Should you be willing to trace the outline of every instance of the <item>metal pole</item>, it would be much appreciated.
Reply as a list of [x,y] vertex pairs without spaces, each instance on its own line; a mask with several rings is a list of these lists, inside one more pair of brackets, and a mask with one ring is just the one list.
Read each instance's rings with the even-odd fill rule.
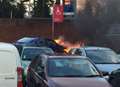
[[30,0],[29,1],[29,17],[31,15],[30,10],[31,3]]
[[13,11],[11,9],[10,18],[11,20],[13,17]]
[[53,14],[52,19],[52,39],[54,39],[54,33],[55,29],[54,18],[54,4],[53,7],[53,11],[52,16]]
[[55,29],[54,24],[55,26],[54,21],[52,21],[52,39],[54,39],[54,35]]
[[55,28],[54,17],[54,5],[60,3],[58,4],[64,3],[60,0],[58,2],[56,1],[57,2],[53,4],[53,10],[52,23],[52,39],[54,39]]

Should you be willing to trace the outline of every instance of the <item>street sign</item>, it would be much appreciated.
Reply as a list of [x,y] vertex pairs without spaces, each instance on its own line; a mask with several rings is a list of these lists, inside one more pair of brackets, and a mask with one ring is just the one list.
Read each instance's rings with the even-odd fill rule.
[[53,7],[53,22],[63,22],[64,18],[63,12],[64,10],[63,9],[63,5],[61,5],[55,4]]
[[76,0],[64,0],[64,14],[65,18],[67,16],[74,16],[75,12],[75,6]]

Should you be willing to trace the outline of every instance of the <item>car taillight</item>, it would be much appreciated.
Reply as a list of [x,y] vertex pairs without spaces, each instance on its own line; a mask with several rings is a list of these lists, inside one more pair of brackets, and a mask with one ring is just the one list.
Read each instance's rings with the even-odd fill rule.
[[20,67],[17,68],[18,79],[16,80],[18,80],[17,87],[23,87],[22,75],[23,69]]

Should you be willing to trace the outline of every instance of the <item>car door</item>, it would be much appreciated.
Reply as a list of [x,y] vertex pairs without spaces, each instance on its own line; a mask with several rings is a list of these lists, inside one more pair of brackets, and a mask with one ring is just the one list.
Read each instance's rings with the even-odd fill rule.
[[0,87],[17,87],[17,72],[16,69],[17,71],[16,67],[17,69],[16,62],[16,56],[13,52],[7,51],[2,51],[4,50],[0,51]]

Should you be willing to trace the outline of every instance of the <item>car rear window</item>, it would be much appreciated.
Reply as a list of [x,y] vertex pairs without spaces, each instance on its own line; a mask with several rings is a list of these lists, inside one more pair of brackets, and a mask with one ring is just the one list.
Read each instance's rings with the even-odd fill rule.
[[24,49],[22,56],[22,60],[31,60],[37,56],[41,54],[52,54],[55,53],[51,50],[53,49],[44,48],[46,49],[40,48],[42,49],[36,48],[32,49],[34,48],[30,48],[28,49]]

